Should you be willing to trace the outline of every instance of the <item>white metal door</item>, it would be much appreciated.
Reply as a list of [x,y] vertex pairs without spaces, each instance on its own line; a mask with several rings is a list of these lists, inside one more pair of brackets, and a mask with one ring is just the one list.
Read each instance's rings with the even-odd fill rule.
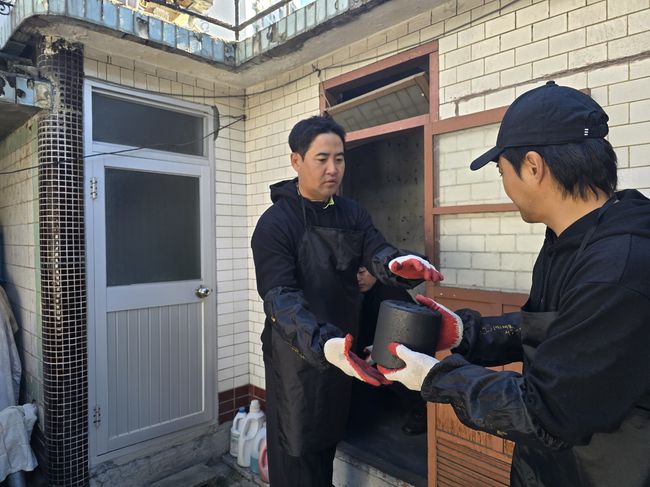
[[91,394],[96,400],[94,407],[91,399],[92,428],[96,434],[96,454],[100,455],[210,420],[214,415],[211,342],[214,304],[212,269],[210,171],[208,166],[115,155],[104,155],[89,161],[86,167],[91,188],[89,196],[91,257],[93,261],[89,278],[93,287],[94,351],[95,366]]

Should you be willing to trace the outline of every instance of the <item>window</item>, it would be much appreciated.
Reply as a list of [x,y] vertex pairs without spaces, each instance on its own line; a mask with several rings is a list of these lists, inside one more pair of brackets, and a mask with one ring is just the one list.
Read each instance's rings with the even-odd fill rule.
[[92,104],[93,140],[103,142],[135,147],[141,147],[189,155],[201,156],[205,155],[205,139],[203,117],[166,109],[100,93],[93,91]]

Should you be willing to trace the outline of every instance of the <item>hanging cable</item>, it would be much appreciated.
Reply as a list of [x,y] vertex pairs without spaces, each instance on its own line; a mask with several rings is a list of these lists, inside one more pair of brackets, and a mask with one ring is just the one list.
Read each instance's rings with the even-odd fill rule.
[[[141,150],[154,149],[161,146],[170,147],[181,147],[192,144],[198,141],[203,140],[233,125],[238,122],[246,120],[246,116],[242,115],[230,123],[220,127],[205,135],[192,140],[175,144],[163,143],[131,148],[108,152],[93,153],[85,155],[80,159],[87,159],[104,155],[114,155]],[[73,162],[69,160],[63,161],[49,162],[14,170],[0,172],[0,175],[4,175],[13,174],[48,166],[59,165],[66,162]]]

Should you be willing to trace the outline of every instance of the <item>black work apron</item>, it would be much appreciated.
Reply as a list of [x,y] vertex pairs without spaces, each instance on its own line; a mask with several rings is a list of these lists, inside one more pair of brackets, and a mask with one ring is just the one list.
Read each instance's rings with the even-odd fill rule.
[[[625,419],[617,431],[605,434],[594,434],[589,444],[559,451],[543,450],[533,447],[517,444],[513,456],[511,484],[514,487],[527,486],[538,486],[555,487],[559,485],[605,487],[620,485],[639,487],[646,487],[649,480],[647,464],[650,452],[650,446],[647,441],[650,424],[650,397],[645,397]],[[522,308],[521,335],[524,359],[524,370],[533,362],[537,347],[545,340],[550,326],[557,317],[557,302],[552,305],[552,311],[540,312],[524,311],[529,305],[528,301]],[[579,259],[594,233],[604,213],[617,201],[615,197],[607,201],[598,212],[595,224],[585,233],[572,264],[568,267],[560,281],[563,286],[575,268]],[[538,472],[540,465],[548,466],[550,457],[554,458],[552,471]],[[551,476],[550,482],[542,483],[539,473],[547,479]],[[612,464],[620,466],[618,470],[610,468]],[[543,294],[547,293],[545,282]],[[562,290],[557,296],[563,296]]]
[[[549,327],[557,317],[557,302],[551,305],[552,310],[543,312],[530,312],[525,310],[530,307],[530,300],[522,307],[521,314],[522,318],[521,331],[521,336],[525,366],[533,360],[536,350],[540,343],[545,340]],[[572,262],[564,272],[560,282],[563,287],[567,281],[567,278],[574,270],[586,246],[595,232],[600,221],[605,212],[617,201],[617,197],[612,197],[601,207],[597,214],[596,221],[585,233],[582,239],[578,250]],[[541,306],[544,307],[544,297],[546,294],[548,272],[546,273],[542,291]],[[563,296],[562,290],[557,296]]]
[[[283,341],[273,327],[272,332],[272,366],[268,372],[273,386],[274,400],[268,405],[277,411],[268,411],[277,418],[279,442],[287,454],[294,456],[321,451],[336,444],[343,438],[348,417],[352,379],[334,366],[323,371],[312,367]],[[364,234],[360,231],[306,225],[306,229],[300,244],[298,256],[298,279],[311,312],[315,315],[319,323],[328,322],[338,327],[346,334],[357,335],[360,298],[356,276],[361,261]]]

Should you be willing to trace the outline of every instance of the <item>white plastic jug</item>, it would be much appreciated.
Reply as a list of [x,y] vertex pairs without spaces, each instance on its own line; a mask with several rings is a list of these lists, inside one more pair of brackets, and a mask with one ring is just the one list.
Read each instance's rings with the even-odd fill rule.
[[250,471],[258,475],[260,474],[259,465],[259,456],[262,445],[266,439],[266,426],[262,426],[252,441],[251,447],[250,462]]
[[252,448],[254,438],[265,423],[265,413],[260,408],[259,400],[253,400],[250,405],[249,412],[243,422],[238,446],[237,463],[243,467],[249,467],[250,463],[251,448]]
[[242,428],[245,419],[247,415],[244,407],[240,407],[239,410],[235,416],[231,427],[230,444],[230,448],[229,452],[233,457],[237,457],[238,453],[238,446]]

